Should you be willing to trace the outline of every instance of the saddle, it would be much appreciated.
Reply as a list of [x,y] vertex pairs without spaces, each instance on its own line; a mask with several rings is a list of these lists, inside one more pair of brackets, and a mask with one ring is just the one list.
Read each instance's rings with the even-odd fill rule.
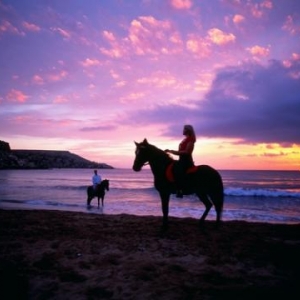
[[[175,162],[171,162],[173,163],[170,163],[166,170],[166,176],[168,180],[168,181],[173,182],[175,182],[174,173],[173,171]],[[193,166],[189,168],[188,168],[186,172],[186,175],[189,174],[196,172],[198,168],[197,166]]]

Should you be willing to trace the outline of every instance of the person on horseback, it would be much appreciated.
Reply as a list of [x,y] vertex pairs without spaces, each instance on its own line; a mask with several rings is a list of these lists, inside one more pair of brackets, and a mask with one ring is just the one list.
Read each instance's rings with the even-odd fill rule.
[[194,149],[194,145],[196,141],[196,137],[194,129],[192,125],[184,125],[183,130],[183,134],[186,137],[180,142],[178,150],[168,150],[170,149],[164,150],[168,153],[174,154],[179,156],[179,159],[174,166],[174,175],[177,192],[176,197],[181,198],[184,196],[182,190],[185,174],[187,169],[194,166],[192,155]]
[[100,184],[102,180],[100,175],[98,175],[97,170],[94,170],[94,174],[92,178],[92,181],[94,190],[96,190],[98,184]]

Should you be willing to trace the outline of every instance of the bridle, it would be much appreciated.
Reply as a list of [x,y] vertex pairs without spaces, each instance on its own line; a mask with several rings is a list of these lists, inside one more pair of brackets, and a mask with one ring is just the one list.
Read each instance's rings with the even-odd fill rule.
[[150,164],[148,160],[144,161],[146,162],[141,162],[141,158],[138,158],[139,153],[138,148],[136,152],[135,165],[139,165],[137,166],[142,169],[143,167]]

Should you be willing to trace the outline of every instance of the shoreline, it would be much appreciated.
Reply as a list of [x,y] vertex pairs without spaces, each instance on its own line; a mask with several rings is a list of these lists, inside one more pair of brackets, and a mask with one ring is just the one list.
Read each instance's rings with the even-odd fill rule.
[[[44,211],[46,212],[51,211],[55,212],[76,213],[90,214],[102,216],[101,215],[111,216],[126,215],[134,217],[153,217],[162,218],[161,208],[157,205],[158,209],[157,213],[149,212],[149,214],[145,213],[134,213],[121,211],[120,209],[115,212],[115,207],[112,208],[107,206],[102,207],[98,208],[96,202],[97,200],[94,199],[91,207],[89,208],[86,207],[79,209],[77,207],[73,207],[73,209],[67,209],[63,207],[59,208],[60,207],[53,206],[56,208],[50,207],[43,207],[28,205],[24,205],[20,207],[16,207],[15,205],[0,205],[0,210],[7,211]],[[262,224],[285,225],[296,225],[300,224],[300,219],[291,218],[291,216],[289,220],[275,220],[275,218],[266,220],[249,218],[236,218],[223,216],[227,213],[223,211],[223,215],[222,222],[241,222]],[[169,218],[189,219],[190,218],[194,220],[198,221],[200,217],[204,207],[200,206],[199,213],[197,210],[197,216],[193,215],[181,215],[174,213],[173,208],[171,203],[169,208],[170,210],[169,214]],[[213,207],[210,213],[206,219],[209,222],[215,222],[214,208]]]
[[276,224],[239,221],[223,221],[220,229],[215,229],[215,221],[207,221],[204,228],[199,229],[197,219],[170,217],[169,231],[162,233],[160,229],[162,218],[156,216],[112,215],[46,210],[0,210],[0,278],[1,282],[0,299],[13,295],[17,299],[178,299],[223,299],[229,297],[233,299],[250,299],[257,297],[297,295],[300,278],[300,224]]

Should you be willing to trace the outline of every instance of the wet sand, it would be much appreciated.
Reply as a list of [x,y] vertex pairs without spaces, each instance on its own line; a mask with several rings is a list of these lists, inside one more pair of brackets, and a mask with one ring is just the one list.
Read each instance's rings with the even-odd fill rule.
[[240,221],[223,222],[221,228],[217,229],[213,221],[207,221],[205,228],[199,228],[197,220],[188,218],[181,219],[171,217],[168,232],[160,231],[161,217],[143,217],[127,215],[102,215],[55,211],[8,211],[0,210],[0,299],[144,299],[264,299],[293,296],[293,299],[299,299],[300,269],[300,225],[286,225],[244,222]]

